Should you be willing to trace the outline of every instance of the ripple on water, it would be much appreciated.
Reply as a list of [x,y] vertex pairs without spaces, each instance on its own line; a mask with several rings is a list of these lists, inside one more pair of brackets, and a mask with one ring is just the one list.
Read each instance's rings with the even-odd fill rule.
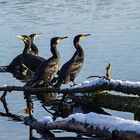
[[[90,37],[83,41],[81,43],[85,52],[85,63],[81,72],[77,78],[76,82],[83,80],[90,75],[104,75],[106,66],[109,62],[112,64],[111,77],[113,78],[127,80],[139,81],[140,66],[139,62],[140,42],[139,36],[140,34],[140,1],[128,0],[119,0],[115,1],[111,0],[89,0],[91,1],[83,0],[53,0],[55,1],[47,0],[13,0],[15,1],[7,0],[2,0],[0,3],[0,29],[1,33],[0,38],[0,61],[2,65],[8,64],[16,56],[22,51],[24,45],[16,38],[16,34],[26,34],[42,32],[43,33],[40,38],[35,41],[39,48],[39,53],[42,57],[47,58],[51,56],[49,49],[49,42],[51,37],[61,35],[66,35],[69,37],[67,41],[61,43],[58,48],[60,52],[62,61],[61,65],[65,63],[69,59],[70,59],[75,50],[73,46],[73,40],[74,36],[80,33],[91,33]],[[9,138],[14,139],[18,138],[22,140],[27,139],[28,132],[28,128],[22,124],[13,122],[7,122],[7,118],[0,117],[0,121],[3,127],[0,127],[0,133],[2,140],[6,140]],[[7,97],[9,104],[10,110],[19,113],[18,111],[25,107],[25,102],[21,93],[17,95],[11,94]],[[0,73],[0,85],[22,85],[24,84],[14,78],[13,78],[11,74],[4,73]],[[38,119],[41,114],[43,116],[47,113],[42,109],[38,100],[34,100],[35,108],[35,113]],[[22,133],[20,138],[17,135],[17,130],[24,133]],[[7,127],[11,133],[7,136]],[[4,110],[1,105],[0,107],[0,112]]]

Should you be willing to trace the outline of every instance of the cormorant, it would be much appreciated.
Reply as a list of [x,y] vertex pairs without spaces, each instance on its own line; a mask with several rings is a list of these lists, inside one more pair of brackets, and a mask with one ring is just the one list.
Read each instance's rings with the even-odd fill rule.
[[40,37],[41,33],[35,34],[35,33],[28,36],[31,38],[31,49],[30,54],[37,56],[38,56],[38,52],[39,52],[37,47],[34,43],[33,41],[37,38]]
[[58,87],[57,88],[61,86],[62,84],[66,84],[70,82],[74,82],[72,83],[75,84],[74,81],[76,77],[79,73],[83,65],[84,59],[84,52],[82,48],[79,43],[79,41],[84,39],[85,37],[91,35],[89,34],[80,34],[76,36],[75,37],[73,41],[74,46],[76,49],[76,51],[70,60],[63,65],[58,73],[57,82],[54,86],[54,87]]
[[[30,54],[33,55],[38,56],[38,52],[39,52],[37,47],[34,43],[33,41],[37,38],[40,37],[41,33],[37,34],[33,33],[35,34],[30,34],[29,36],[25,35],[17,35],[17,37],[21,39],[25,44],[25,46],[23,50],[24,55],[26,52],[26,54]],[[31,42],[28,41],[29,37],[30,37]],[[29,44],[30,42],[31,44],[32,45]]]
[[25,35],[20,35],[22,36],[16,36],[18,37],[25,43],[25,47],[22,53],[22,54],[19,55],[13,59],[11,63],[7,66],[1,66],[0,69],[4,69],[4,71],[11,72],[16,72],[17,67],[22,67],[23,65],[32,71],[35,72],[37,68],[38,68],[41,63],[45,61],[45,59],[41,57],[32,55],[31,53],[30,55],[31,46],[32,42],[31,44],[31,38],[29,36]]
[[50,48],[52,55],[53,56],[43,62],[39,67],[35,73],[33,78],[30,82],[25,85],[27,87],[31,86],[32,87],[43,85],[49,86],[51,82],[52,78],[54,78],[54,77],[57,72],[59,68],[60,61],[60,57],[59,50],[58,52],[56,45],[57,47],[57,43],[58,45],[62,39],[69,38],[67,37],[55,37],[51,39],[50,44],[51,47]]
[[31,45],[32,45],[31,38],[29,36],[25,35],[17,35],[18,39],[19,38],[24,42],[25,46],[23,50],[22,54],[32,54]]

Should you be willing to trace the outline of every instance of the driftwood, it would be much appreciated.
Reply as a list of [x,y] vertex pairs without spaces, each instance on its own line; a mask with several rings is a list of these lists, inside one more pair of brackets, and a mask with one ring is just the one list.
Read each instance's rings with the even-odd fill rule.
[[[113,139],[138,140],[140,139],[140,123],[138,122],[133,122],[128,125],[135,129],[118,129],[119,127],[126,126],[125,122],[127,122],[125,120],[121,120],[121,124],[120,122],[115,122],[117,125],[117,129],[116,127],[112,127],[112,124],[107,122],[110,122],[110,116],[106,117],[102,121],[100,118],[101,115],[93,114],[93,116],[89,118],[92,119],[92,124],[91,124],[87,121],[88,119],[82,122],[77,120],[75,117],[76,113],[72,115],[67,118],[59,120],[48,122],[39,122],[35,119],[33,118],[32,113],[30,113],[30,117],[17,116],[17,117],[7,111],[6,112],[7,117],[15,118],[20,121],[22,121],[38,131],[40,131],[48,133],[48,130],[53,130],[58,129],[75,132],[82,133],[89,135],[95,135],[101,137],[105,137]],[[102,91],[106,90],[110,91],[113,90],[118,92],[122,92],[128,94],[140,95],[140,82],[133,82],[117,80],[110,79],[110,74],[111,66],[110,63],[106,69],[106,77],[97,78],[89,81],[86,81],[80,84],[73,87],[62,89],[48,87],[38,88],[29,88],[16,86],[12,86],[0,87],[0,91],[4,91],[3,96],[2,94],[1,98],[5,98],[7,92],[16,91],[23,91],[29,94],[33,94],[52,93],[62,93],[68,95],[66,94],[81,93],[97,93],[97,91]],[[92,101],[96,101],[97,105],[101,106],[102,107],[109,108],[113,109],[122,111],[137,112],[139,109],[139,98],[135,97],[127,97],[98,93],[100,94],[94,94],[93,98],[92,96]],[[95,123],[99,121],[100,123],[101,121],[106,122],[106,125],[98,124],[98,125]],[[1,116],[4,116],[6,114],[0,113]],[[83,114],[78,114],[79,117],[83,116]],[[138,127],[139,132],[134,128]]]
[[[140,105],[140,101],[138,97],[126,97],[118,95],[107,94],[103,94],[99,92],[98,94],[94,94],[98,91],[109,90],[121,91],[128,94],[135,94],[139,95],[140,93],[140,84],[137,82],[132,82],[117,80],[112,80],[112,79],[109,81],[105,79],[99,78],[97,78],[90,81],[87,81],[78,85],[64,89],[46,88],[48,87],[40,88],[29,88],[12,86],[2,87],[1,86],[0,91],[5,91],[1,99],[5,97],[6,90],[7,91],[22,91],[30,93],[38,94],[49,93],[58,93],[56,92],[62,93],[68,95],[66,94],[81,93],[92,93],[93,97],[91,99],[92,99],[91,104],[96,102],[96,106],[97,105],[101,107],[107,108],[120,111],[124,111],[131,112],[135,114],[135,116],[139,116],[140,112],[139,110],[140,108],[139,103]],[[88,103],[90,99],[88,99],[87,98]],[[86,97],[84,101],[85,102],[86,102]],[[23,92],[18,92],[21,93]]]
[[[13,118],[11,119],[18,121],[22,121],[26,124],[30,126],[31,128],[36,130],[41,134],[45,133],[48,134],[49,130],[53,130],[57,129],[74,132],[81,133],[87,135],[91,135],[89,136],[95,135],[99,137],[105,137],[109,139],[116,139],[135,140],[139,140],[140,138],[140,123],[136,121],[132,121],[132,124],[131,121],[128,123],[126,123],[130,120],[125,120],[120,118],[119,122],[115,122],[117,119],[117,117],[110,116],[106,115],[101,115],[94,113],[88,113],[93,115],[92,116],[88,116],[88,114],[77,113],[70,116],[64,119],[61,119],[53,121],[50,117],[42,121],[37,121],[33,116],[31,117],[18,116],[14,114],[10,113],[6,108],[7,112],[6,110],[7,113],[1,113],[0,111],[0,116]],[[123,125],[126,128],[122,128]],[[112,126],[115,124],[116,123],[116,126]],[[113,122],[115,123],[111,123],[111,121]],[[99,124],[97,123],[100,122]]]
[[110,74],[111,70],[111,65],[110,62],[106,68],[106,77],[105,78],[106,80],[110,80],[111,78]]
[[127,96],[115,95],[111,94],[107,92],[103,92],[95,94],[89,98],[91,99],[85,97],[83,98],[83,102],[88,102],[88,103],[90,102],[91,104],[94,103],[98,106],[114,110],[126,112],[130,112],[134,113],[139,112],[140,108],[139,103],[140,105],[140,98],[136,97]]
[[35,88],[29,88],[17,86],[12,86],[0,87],[0,91],[9,91],[7,92],[16,91],[22,91],[30,93],[44,93],[42,92],[48,93],[52,93],[50,92],[57,93],[69,94],[74,93],[86,93],[98,91],[102,91],[104,90],[122,92],[128,94],[140,95],[140,82],[131,82],[118,80],[114,80],[112,79],[109,81],[105,79],[99,78],[97,78],[90,81],[85,81],[82,83],[73,87],[71,87],[63,89],[53,88],[49,87]]
[[[136,127],[140,128],[140,123],[136,122],[132,122],[131,127],[130,129],[124,128],[122,128],[122,125],[125,125],[126,121],[122,119],[117,126],[118,128],[115,128],[112,123],[106,122],[113,116],[106,116],[102,127],[101,124],[97,124],[95,120],[91,123],[93,124],[89,124],[88,119],[84,114],[78,113],[79,114],[74,114],[72,115],[67,118],[50,122],[38,122],[37,120],[29,118],[24,118],[24,122],[32,127],[32,128],[42,130],[40,131],[51,130],[60,129],[62,130],[74,132],[83,133],[87,135],[87,134],[93,136],[91,135],[95,135],[101,137],[111,138],[116,139],[135,140],[139,140],[140,138],[140,132],[139,132],[134,128]],[[96,120],[98,116],[99,121],[102,121],[103,118],[100,119],[100,115],[93,113],[92,119],[94,119],[94,115]],[[83,118],[83,122],[81,122],[75,119],[76,117],[79,118],[81,117],[82,114],[85,118]],[[114,119],[115,122],[118,119]],[[120,126],[120,129],[117,129],[119,128]],[[139,123],[137,124],[134,123]],[[129,123],[128,125],[130,125]],[[88,117],[88,114],[87,115]]]

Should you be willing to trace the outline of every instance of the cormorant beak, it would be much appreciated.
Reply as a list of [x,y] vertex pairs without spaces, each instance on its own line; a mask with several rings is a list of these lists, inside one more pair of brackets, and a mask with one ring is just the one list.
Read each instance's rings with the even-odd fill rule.
[[56,43],[57,44],[59,44],[60,43],[62,39],[69,38],[66,36],[64,37],[55,37],[57,38]]
[[39,34],[35,34],[34,39],[38,38],[38,36],[39,38],[42,33],[37,33]]
[[63,39],[69,38],[66,36],[64,37],[60,37],[61,41]]
[[92,35],[90,34],[84,34],[85,37],[88,36]]
[[22,35],[18,35],[16,36],[22,40],[24,40],[24,37]]
[[24,42],[28,43],[29,40],[28,39],[26,36],[27,35],[17,35],[18,39],[19,38]]
[[84,37],[91,35],[89,34],[82,34],[79,39],[80,40],[82,40],[86,38]]

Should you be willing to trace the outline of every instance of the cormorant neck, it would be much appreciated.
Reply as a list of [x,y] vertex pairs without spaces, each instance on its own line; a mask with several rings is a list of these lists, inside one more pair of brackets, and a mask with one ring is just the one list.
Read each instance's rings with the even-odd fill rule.
[[34,54],[37,55],[38,55],[38,50],[37,46],[33,43],[33,38],[31,41],[31,52],[32,50]]
[[31,46],[31,41],[28,41],[28,44],[27,42],[23,42],[25,43],[24,51],[23,49],[23,54],[26,54],[30,52]]
[[74,42],[73,43],[77,51],[75,52],[79,54],[79,56],[84,56],[84,52],[80,44],[78,44],[80,43],[74,40]]
[[56,46],[58,44],[51,44],[51,51],[53,55],[53,57],[58,58],[60,58],[60,55],[58,50]]
[[73,43],[76,49],[81,49],[81,47],[79,43],[79,41],[75,41],[75,39]]

